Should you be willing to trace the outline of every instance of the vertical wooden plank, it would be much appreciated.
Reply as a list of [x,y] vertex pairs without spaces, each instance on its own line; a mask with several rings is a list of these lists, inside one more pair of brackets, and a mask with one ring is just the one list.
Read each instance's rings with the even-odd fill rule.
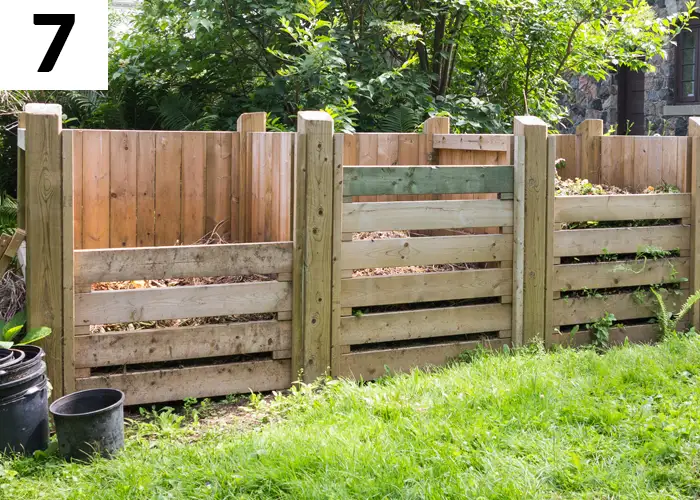
[[635,138],[632,136],[623,136],[623,168],[622,166],[623,173],[623,189],[634,191],[635,179],[634,159],[635,157]]
[[292,356],[291,360],[292,370],[292,380],[301,380],[305,362],[304,339],[304,297],[305,271],[304,267],[305,259],[307,229],[306,210],[307,186],[307,159],[306,150],[307,138],[296,131],[295,136],[294,185],[293,210],[294,208],[293,224],[292,287],[293,291],[292,318]]
[[[691,224],[691,252],[690,293],[700,290],[700,117],[689,117],[689,123],[688,132],[691,142],[690,147],[691,153],[690,186],[692,195]],[[693,307],[691,313],[691,325],[700,330],[700,303],[696,303]]]
[[640,136],[634,136],[634,179],[633,192],[640,192],[648,186],[647,168],[648,162],[649,138]]
[[[545,274],[545,290],[544,299],[545,303],[544,322],[544,344],[550,347],[554,330],[553,310],[555,293],[557,293],[553,286],[554,264],[554,232],[555,228],[554,217],[555,189],[555,165],[557,158],[557,146],[558,136],[554,135],[547,138],[547,164],[546,189],[545,193],[546,199],[546,209],[545,230],[546,244],[544,268]],[[617,170],[620,163],[613,163]],[[620,147],[616,147],[616,151],[620,151]],[[617,157],[618,153],[612,156]]]
[[679,137],[664,137],[662,141],[662,160],[661,181],[668,184],[678,186],[677,181],[677,170],[679,166],[678,157],[678,149]]
[[266,188],[265,192],[266,210],[265,242],[279,241],[280,205],[280,195],[279,186],[280,178],[281,148],[281,133],[273,133],[271,139],[272,147],[269,153],[271,160],[268,177],[266,179]]
[[238,229],[240,242],[247,242],[251,241],[252,233],[252,221],[250,215],[252,183],[250,154],[248,150],[248,133],[253,132],[265,132],[266,128],[266,112],[258,112],[256,113],[245,113],[240,116],[237,121],[237,128],[239,140],[239,146],[238,150],[239,158],[239,187],[238,195],[239,205],[238,210],[239,214]]
[[512,317],[512,341],[515,346],[522,346],[524,341],[523,328],[524,324],[523,305],[524,261],[525,249],[524,245],[525,197],[525,138],[514,133],[514,153],[513,157],[514,165],[514,197],[513,258]]
[[136,212],[137,170],[137,147],[138,141],[137,132],[117,131],[111,131],[110,136],[110,248],[132,247],[136,246],[136,222],[137,216]]
[[[301,295],[294,297],[292,360],[294,373],[303,368],[303,380],[308,383],[323,375],[331,363],[331,314],[332,310],[331,289],[332,277],[334,168],[333,163],[333,119],[325,112],[303,111],[298,114],[298,143],[306,143],[303,147],[297,149],[297,173],[301,167],[306,174],[297,176],[297,187],[301,181],[305,183],[305,198],[294,201],[305,205],[305,232],[295,220],[295,239],[294,252],[303,254],[293,259],[297,268],[293,273],[296,280],[301,275]],[[296,364],[301,359],[302,365]]]
[[591,183],[600,183],[600,163],[601,143],[600,139],[603,134],[603,124],[602,120],[595,120],[587,119],[577,127],[576,132],[577,169],[580,173],[580,177],[588,179]]
[[[436,150],[433,146],[433,136],[436,134],[450,134],[450,121],[449,117],[432,117],[423,122],[423,135],[426,137],[424,142],[425,148],[420,151],[421,159],[420,164],[431,165],[439,165],[443,160],[440,156],[442,150]],[[424,198],[425,200],[440,199],[435,196],[429,195]]]
[[[380,165],[398,165],[399,149],[398,134],[388,133],[378,134],[377,141],[377,163]],[[391,201],[395,201],[399,198],[395,195],[386,195],[382,196],[378,196],[376,200],[386,202]]]
[[[26,150],[19,147],[17,149],[17,202],[18,206],[17,215],[17,225],[19,229],[26,229],[26,206],[25,195],[26,173],[25,167],[26,163]],[[25,149],[26,147],[26,116],[23,112],[18,115],[18,129],[25,129]]]
[[678,137],[678,152],[677,156],[678,164],[676,168],[676,184],[682,192],[692,192],[692,178],[691,171],[693,167],[691,156],[691,150],[692,148],[690,144],[691,139],[686,137]]
[[218,225],[217,231],[223,238],[230,238],[230,224],[226,224],[231,215],[231,187],[230,170],[232,147],[231,142],[232,138],[231,134],[226,132],[208,132],[206,138],[206,232],[210,232]]
[[292,230],[291,226],[293,205],[292,200],[292,179],[294,134],[290,133],[282,133],[280,136],[280,153],[279,176],[279,185],[278,189],[279,195],[279,226],[278,235],[279,241],[290,241],[292,238]]
[[62,127],[60,106],[55,114],[39,105],[36,109],[29,104],[26,108],[26,183],[25,188],[27,237],[26,288],[27,329],[46,327],[52,328],[52,335],[40,342],[46,352],[47,374],[53,385],[52,399],[64,395],[63,374],[64,311],[63,306],[64,290],[63,271],[69,264],[64,261],[64,249],[63,232],[65,224],[70,224],[64,214],[64,203],[70,205],[71,199],[64,199],[62,149],[61,137]]
[[514,134],[524,137],[524,210],[524,222],[522,226],[524,247],[523,270],[523,342],[527,343],[534,339],[545,339],[545,299],[547,274],[549,271],[546,266],[547,238],[550,222],[547,215],[549,201],[547,196],[553,196],[549,189],[550,178],[554,173],[549,171],[547,159],[547,125],[541,120],[534,117],[515,117]]
[[600,172],[601,183],[606,184],[614,185],[613,181],[614,177],[615,166],[613,163],[613,152],[612,136],[601,137],[601,149]]
[[73,179],[73,207],[74,243],[74,249],[82,249],[83,233],[83,153],[83,132],[79,130],[71,130],[72,156],[71,160],[73,167],[72,175]]
[[331,374],[336,377],[340,371],[341,344],[340,337],[340,327],[342,306],[341,301],[342,269],[342,226],[343,192],[344,139],[343,134],[336,134],[333,139],[333,190],[332,239],[333,243],[332,256],[331,313]]
[[156,139],[155,190],[155,246],[169,246],[178,244],[181,240],[180,228],[181,224],[181,184],[182,162],[182,132],[158,132]]
[[76,156],[76,144],[82,140],[80,131],[62,131],[62,140],[62,226],[63,244],[62,253],[62,272],[63,288],[62,292],[63,308],[62,326],[63,330],[63,375],[63,394],[69,394],[75,391],[75,380],[74,373],[75,367],[74,344],[74,282],[73,255],[75,235],[74,220],[74,180],[73,173],[78,170],[76,164],[78,159],[82,164],[82,152]]
[[110,137],[109,131],[85,130],[83,134],[83,233],[82,249],[90,249],[109,248],[110,238]]
[[663,138],[659,136],[653,136],[648,138],[647,170],[647,184],[650,186],[656,187],[660,185],[662,181],[662,145]]
[[[377,161],[378,145],[378,134],[372,133],[359,133],[358,136],[358,165],[378,165]],[[360,196],[358,201],[365,202],[373,202],[377,201],[377,196]]]
[[[429,138],[426,134],[400,134],[398,137],[398,165],[422,165],[426,164],[428,156],[426,152],[429,140],[432,144],[432,134]],[[420,200],[428,200],[433,198],[429,195],[404,195],[396,197],[399,201]]]
[[230,217],[231,221],[230,226],[230,242],[239,242],[241,234],[240,221],[240,213],[241,209],[240,196],[241,183],[240,176],[241,172],[240,161],[240,134],[236,132],[229,133],[231,142],[231,160],[229,168],[231,180],[230,193]]
[[[206,133],[200,132],[185,132],[182,139],[182,153],[183,157],[182,170],[182,211],[183,215],[182,232],[183,244],[193,244],[202,238],[206,233],[206,192],[205,188],[206,176]],[[227,171],[230,171],[230,167],[226,166]]]
[[139,132],[137,166],[137,197],[136,201],[137,209],[137,247],[155,246],[155,189],[156,167],[156,134],[152,132]]

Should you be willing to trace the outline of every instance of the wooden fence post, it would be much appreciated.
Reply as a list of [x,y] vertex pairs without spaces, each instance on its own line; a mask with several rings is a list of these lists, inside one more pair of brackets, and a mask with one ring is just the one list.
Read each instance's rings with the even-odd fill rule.
[[450,117],[432,117],[423,122],[423,134],[427,136],[425,152],[425,157],[420,159],[422,164],[435,165],[440,164],[439,151],[434,148],[433,141],[433,136],[436,134],[450,134]]
[[302,378],[303,382],[310,382],[325,374],[331,364],[332,294],[332,276],[334,177],[333,119],[328,113],[317,111],[302,111],[298,115],[295,155],[294,232],[293,276],[292,361],[293,378],[303,369]]
[[65,193],[72,192],[72,173],[64,172],[62,157],[62,108],[56,105],[28,104],[25,109],[26,129],[26,156],[24,197],[26,210],[27,252],[26,273],[27,301],[26,305],[28,329],[46,326],[52,328],[52,334],[42,342],[46,355],[49,379],[53,387],[52,398],[58,398],[64,394],[64,372],[63,368],[65,307],[64,300],[64,273],[70,272],[72,281],[72,247],[68,253],[63,238],[72,238],[72,234],[65,234],[65,224],[68,219],[72,230],[73,217],[72,196],[66,198]]
[[552,333],[547,331],[547,302],[546,298],[548,275],[552,270],[547,253],[549,233],[553,230],[553,221],[549,211],[550,198],[554,195],[553,183],[554,172],[549,169],[547,154],[547,126],[543,121],[535,117],[515,117],[514,126],[515,144],[514,229],[513,342],[517,345],[538,338],[544,341]]
[[252,216],[253,178],[251,152],[248,147],[248,135],[252,132],[266,132],[266,112],[255,112],[242,114],[237,121],[237,130],[239,134],[238,185],[232,186],[232,196],[238,196],[238,214],[233,214],[233,208],[237,205],[232,203],[231,226],[231,240],[238,234],[238,241],[245,243],[253,241],[252,226]]
[[[691,209],[690,229],[691,233],[690,268],[690,288],[689,293],[693,293],[700,288],[700,175],[700,117],[691,117],[689,120],[688,132],[691,152],[690,157],[690,173],[689,183],[692,200]],[[700,330],[700,303],[696,303],[693,307],[691,314],[691,325]]]
[[[18,144],[17,153],[17,200],[18,204],[17,219],[17,227],[25,230],[26,224],[25,186],[26,178],[25,170],[26,158],[25,144],[20,145]],[[20,134],[25,134],[23,138],[26,138],[26,118],[25,113],[20,113],[18,120],[18,142],[20,139]]]
[[600,138],[603,134],[603,121],[598,119],[586,119],[576,129],[576,152],[577,172],[579,177],[583,179],[587,179],[592,183],[596,184],[601,182],[601,140]]

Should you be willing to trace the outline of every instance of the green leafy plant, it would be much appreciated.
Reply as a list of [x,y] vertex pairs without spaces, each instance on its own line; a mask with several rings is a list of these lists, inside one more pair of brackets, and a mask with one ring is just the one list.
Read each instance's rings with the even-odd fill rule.
[[0,193],[0,234],[11,234],[17,229],[17,223],[18,203],[14,198],[7,194]]
[[32,329],[22,335],[26,322],[26,312],[20,311],[12,317],[9,321],[5,322],[0,320],[0,331],[2,334],[0,338],[0,348],[10,348],[16,345],[26,345],[34,343],[50,335],[52,330],[47,327],[41,327]]
[[601,318],[594,322],[586,325],[586,327],[591,333],[593,337],[593,345],[600,349],[608,348],[610,329],[612,328],[616,321],[614,314],[606,312]]
[[700,290],[695,291],[685,302],[677,313],[668,310],[668,309],[660,292],[654,288],[650,289],[658,304],[657,318],[661,333],[662,339],[667,339],[678,335],[677,329],[679,321],[686,315],[700,298]]

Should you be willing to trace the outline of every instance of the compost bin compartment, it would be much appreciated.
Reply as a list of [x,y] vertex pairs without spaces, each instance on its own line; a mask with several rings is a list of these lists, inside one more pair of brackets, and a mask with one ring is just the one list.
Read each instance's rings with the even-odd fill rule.
[[124,446],[124,418],[123,413],[124,395],[121,391],[114,389],[91,389],[73,393],[57,400],[51,405],[50,410],[54,418],[60,453],[67,459],[88,459],[96,453],[108,458],[112,456]]
[[48,447],[49,437],[48,408],[48,381],[46,375],[46,365],[42,360],[44,353],[40,348],[32,346],[23,346],[13,352],[13,362],[5,363],[0,369],[0,451],[6,452],[30,454],[38,450],[43,450]]

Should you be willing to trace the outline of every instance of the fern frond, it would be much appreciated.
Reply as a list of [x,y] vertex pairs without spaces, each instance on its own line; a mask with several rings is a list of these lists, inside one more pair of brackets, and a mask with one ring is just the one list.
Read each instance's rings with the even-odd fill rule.
[[689,296],[685,303],[683,305],[674,319],[672,323],[675,330],[676,324],[685,316],[700,298],[700,290],[697,290],[696,292]]
[[657,319],[658,319],[662,334],[664,337],[668,335],[672,327],[670,323],[668,312],[662,296],[654,287],[650,289],[656,300],[659,305],[659,310],[657,314]]
[[411,109],[405,106],[400,106],[389,111],[380,121],[380,125],[383,130],[397,132],[413,132],[417,129],[421,122],[420,112]]

